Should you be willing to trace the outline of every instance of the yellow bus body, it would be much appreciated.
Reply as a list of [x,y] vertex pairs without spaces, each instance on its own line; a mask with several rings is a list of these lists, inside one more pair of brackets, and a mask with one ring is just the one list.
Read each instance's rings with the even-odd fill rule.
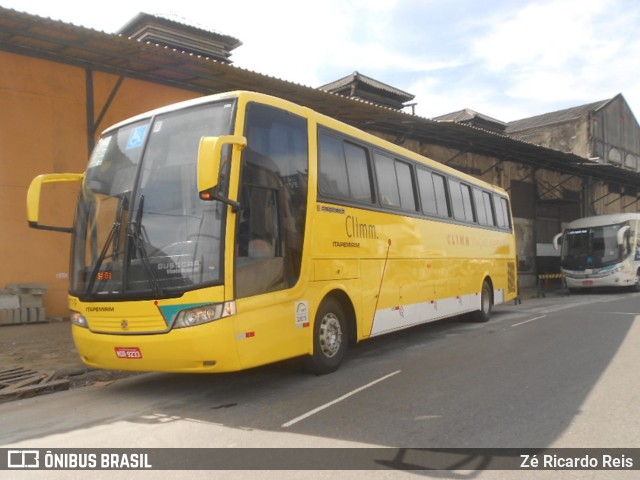
[[[224,285],[185,292],[180,298],[107,302],[83,302],[73,296],[69,297],[70,308],[86,317],[90,328],[73,325],[73,338],[83,361],[93,367],[121,370],[183,372],[219,372],[236,371],[295,357],[314,354],[314,323],[319,306],[329,296],[337,298],[350,318],[349,332],[354,342],[424,323],[479,310],[483,284],[488,281],[492,289],[492,304],[507,302],[518,296],[515,235],[512,222],[509,229],[487,228],[421,214],[393,211],[376,206],[369,208],[318,198],[318,127],[327,128],[372,147],[420,164],[474,186],[508,197],[505,191],[311,110],[274,97],[247,92],[234,92],[199,100],[200,104],[215,98],[238,98],[234,135],[242,136],[247,104],[258,101],[307,119],[309,156],[307,215],[300,275],[296,284],[291,288],[238,299],[234,290],[234,255],[230,250],[225,254]],[[171,314],[184,306],[234,301],[235,314],[202,325],[176,329],[170,328]],[[238,212],[229,206],[227,211],[225,245],[234,245]],[[233,158],[233,168],[240,170],[241,152],[236,151]],[[230,196],[237,195],[238,186],[231,184]]]

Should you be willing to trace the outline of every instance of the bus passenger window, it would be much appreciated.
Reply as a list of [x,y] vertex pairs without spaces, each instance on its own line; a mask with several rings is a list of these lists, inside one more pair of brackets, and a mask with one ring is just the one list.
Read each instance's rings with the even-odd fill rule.
[[450,209],[447,198],[447,194],[445,178],[441,175],[435,173],[432,175],[436,197],[436,201],[437,211],[438,215],[444,217],[451,217]]
[[375,157],[375,165],[381,201],[383,205],[394,207],[400,207],[400,196],[398,188],[398,183],[394,163],[394,159],[385,155],[376,152]]
[[342,140],[330,135],[321,133],[319,137],[319,191],[330,196],[339,196],[345,198],[349,196],[349,188],[347,170],[345,162]]
[[398,184],[400,199],[400,204],[403,209],[415,212],[417,210],[416,197],[414,190],[414,186],[413,177],[410,165],[404,162],[396,160],[395,162],[395,166]]
[[487,217],[487,224],[491,226],[495,226],[496,224],[494,213],[492,197],[488,192],[482,192],[483,202],[484,200],[485,209]]
[[464,212],[464,217],[466,221],[473,222],[475,221],[473,207],[471,197],[471,188],[467,185],[461,183],[461,189],[463,202]]
[[350,198],[358,202],[373,203],[374,199],[372,188],[372,177],[368,157],[368,153],[365,148],[346,142],[344,144]]
[[508,229],[511,227],[509,216],[509,210],[508,203],[507,199],[496,195],[495,197],[496,203],[495,201],[496,212],[497,226],[501,228]]
[[479,225],[488,225],[487,213],[483,198],[482,191],[474,187],[473,193],[476,211]]
[[423,212],[429,214],[438,214],[438,211],[436,201],[436,195],[432,177],[432,173],[423,169],[419,168],[417,170],[417,176],[421,200],[421,204]]

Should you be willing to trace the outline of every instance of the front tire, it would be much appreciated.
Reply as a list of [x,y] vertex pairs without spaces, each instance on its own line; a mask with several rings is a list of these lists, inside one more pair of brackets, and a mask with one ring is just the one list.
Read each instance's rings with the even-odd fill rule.
[[319,375],[328,374],[338,369],[346,353],[348,346],[348,336],[346,316],[342,307],[339,302],[334,299],[328,298],[320,306],[316,314],[314,325],[313,348],[313,354],[307,358],[307,369],[312,373]]
[[490,318],[492,310],[493,304],[492,291],[491,286],[488,281],[485,280],[482,287],[481,294],[480,310],[471,313],[471,320],[475,322],[487,322]]

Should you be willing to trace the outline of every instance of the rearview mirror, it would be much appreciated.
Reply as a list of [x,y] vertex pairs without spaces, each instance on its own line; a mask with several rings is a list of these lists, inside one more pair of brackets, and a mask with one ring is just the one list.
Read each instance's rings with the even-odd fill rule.
[[201,200],[208,200],[221,199],[216,190],[220,179],[220,171],[222,160],[222,150],[225,145],[230,145],[235,146],[241,150],[245,148],[247,144],[246,138],[242,136],[232,135],[214,137],[201,137],[198,153],[197,177],[198,183],[197,187]]
[[630,226],[626,225],[619,229],[617,233],[617,241],[618,245],[622,245],[624,242],[624,237],[626,233],[630,230]]
[[40,212],[40,200],[43,184],[71,182],[83,182],[84,174],[61,173],[63,174],[43,174],[36,177],[32,180],[27,193],[27,214],[29,226],[36,229],[58,231],[68,233],[72,233],[72,227],[62,227],[39,224]]

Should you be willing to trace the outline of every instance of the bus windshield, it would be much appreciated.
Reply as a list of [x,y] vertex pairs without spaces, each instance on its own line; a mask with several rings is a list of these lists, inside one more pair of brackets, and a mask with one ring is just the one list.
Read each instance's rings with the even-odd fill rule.
[[617,263],[622,260],[622,250],[618,242],[618,232],[623,225],[619,224],[616,225],[600,226],[585,228],[570,229],[565,232],[562,248],[562,267],[571,270],[577,270],[599,268]]
[[77,209],[72,248],[71,293],[82,299],[153,298],[180,295],[188,290],[222,282],[222,245],[225,208],[218,202],[204,202],[199,200],[196,182],[198,149],[201,136],[218,136],[230,133],[233,119],[234,100],[202,105],[141,120],[107,132],[98,142],[90,159]]

